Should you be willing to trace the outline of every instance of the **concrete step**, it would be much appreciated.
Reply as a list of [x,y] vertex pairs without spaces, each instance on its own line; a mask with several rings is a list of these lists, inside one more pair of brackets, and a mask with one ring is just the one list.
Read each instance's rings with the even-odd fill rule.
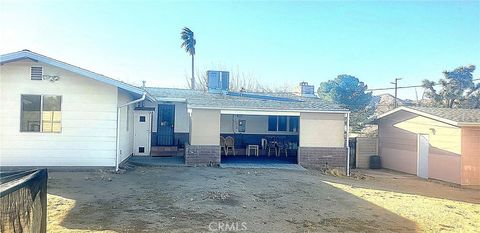
[[169,157],[176,156],[178,151],[178,147],[176,146],[155,146],[151,148],[151,156],[165,157]]

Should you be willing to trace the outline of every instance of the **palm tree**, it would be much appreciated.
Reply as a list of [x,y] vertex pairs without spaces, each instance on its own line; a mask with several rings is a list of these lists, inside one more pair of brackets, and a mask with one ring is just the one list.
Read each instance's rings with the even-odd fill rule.
[[192,72],[191,85],[191,89],[195,89],[195,85],[194,68],[194,63],[195,49],[196,41],[194,38],[194,33],[188,27],[184,27],[181,32],[181,38],[184,42],[180,46],[186,49],[184,50],[191,56],[192,60]]

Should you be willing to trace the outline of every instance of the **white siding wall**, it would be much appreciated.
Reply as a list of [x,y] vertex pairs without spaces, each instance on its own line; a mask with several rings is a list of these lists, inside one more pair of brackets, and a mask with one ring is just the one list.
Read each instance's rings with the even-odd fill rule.
[[[183,103],[177,102],[175,103],[171,103],[175,105],[175,119],[174,132],[177,133],[189,133],[189,119],[190,117],[187,110],[187,106],[186,103]],[[158,104],[160,104],[163,102],[157,102],[153,103],[148,101],[145,102],[145,107],[154,107],[155,111],[152,118],[152,130],[153,132],[157,132],[157,126],[158,108]]]
[[[134,117],[133,112],[134,105],[129,105],[131,106],[126,106],[120,109],[120,113],[119,120],[120,121],[119,136],[120,141],[119,148],[120,148],[119,153],[119,163],[120,163],[127,158],[133,153],[133,135],[134,137],[133,122]],[[118,91],[118,106],[129,102],[133,100],[131,96],[126,93],[122,91]]]
[[[0,66],[0,157],[2,166],[114,166],[116,153],[116,122],[117,88],[97,81],[82,77],[67,71],[33,62],[22,61],[5,64]],[[21,94],[46,94],[62,96],[62,133],[56,133],[20,132],[20,104]],[[44,74],[58,75],[62,78],[56,82],[30,80],[30,68],[32,66],[44,66]]]
[[[248,134],[264,134],[285,135],[297,135],[299,132],[279,131],[273,131],[275,132],[268,131],[268,116],[252,115],[242,115],[235,117],[235,122],[233,115],[229,114],[221,114],[221,133],[231,134],[234,133],[234,128],[236,133],[238,132],[238,120],[246,120],[246,131],[241,133]],[[287,125],[289,123],[287,120]],[[288,126],[287,129],[288,131]]]

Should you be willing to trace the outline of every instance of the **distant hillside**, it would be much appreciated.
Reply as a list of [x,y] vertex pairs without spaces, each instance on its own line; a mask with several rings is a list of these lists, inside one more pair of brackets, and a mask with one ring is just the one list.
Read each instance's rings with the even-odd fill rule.
[[[374,115],[377,116],[394,109],[395,103],[395,98],[393,95],[389,94],[382,94],[374,96],[373,96],[371,105],[375,106],[375,111]],[[405,106],[414,105],[415,101],[410,100],[406,99],[406,100],[401,99],[397,99],[398,106]]]

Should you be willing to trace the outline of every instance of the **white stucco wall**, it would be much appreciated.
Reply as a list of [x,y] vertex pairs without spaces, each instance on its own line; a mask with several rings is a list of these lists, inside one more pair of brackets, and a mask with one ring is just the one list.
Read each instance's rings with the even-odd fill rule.
[[[245,132],[240,132],[246,134],[261,134],[284,135],[297,135],[299,132],[279,131],[268,131],[268,116],[264,115],[260,116],[261,115],[240,115],[236,116],[229,114],[221,114],[221,128],[220,133],[233,134],[235,129],[235,133],[240,133],[238,130],[238,120],[246,120],[246,128]],[[287,119],[287,131],[288,129],[288,121]]]
[[[187,109],[187,104],[185,103],[180,102],[176,102],[174,103],[167,103],[170,104],[174,104],[175,106],[175,119],[174,132],[177,133],[188,133],[189,131],[189,115]],[[153,114],[152,121],[152,130],[153,132],[157,132],[157,126],[158,108],[158,104],[162,104],[162,102],[152,102],[146,101],[145,103],[145,107],[154,107],[155,109],[155,113]]]
[[[116,154],[116,124],[117,88],[91,79],[79,76],[70,72],[43,64],[28,61],[20,61],[6,64],[0,66],[0,161],[2,166],[114,166]],[[20,132],[20,120],[21,94],[46,94],[62,96],[62,133]],[[61,76],[60,80],[56,82],[30,80],[30,68],[32,66],[43,66],[44,74]]]
[[299,138],[301,147],[344,147],[345,143],[344,132],[345,127],[345,123],[344,114],[338,113],[300,113],[300,133]]
[[194,109],[192,109],[191,116],[190,145],[220,145],[220,110]]

